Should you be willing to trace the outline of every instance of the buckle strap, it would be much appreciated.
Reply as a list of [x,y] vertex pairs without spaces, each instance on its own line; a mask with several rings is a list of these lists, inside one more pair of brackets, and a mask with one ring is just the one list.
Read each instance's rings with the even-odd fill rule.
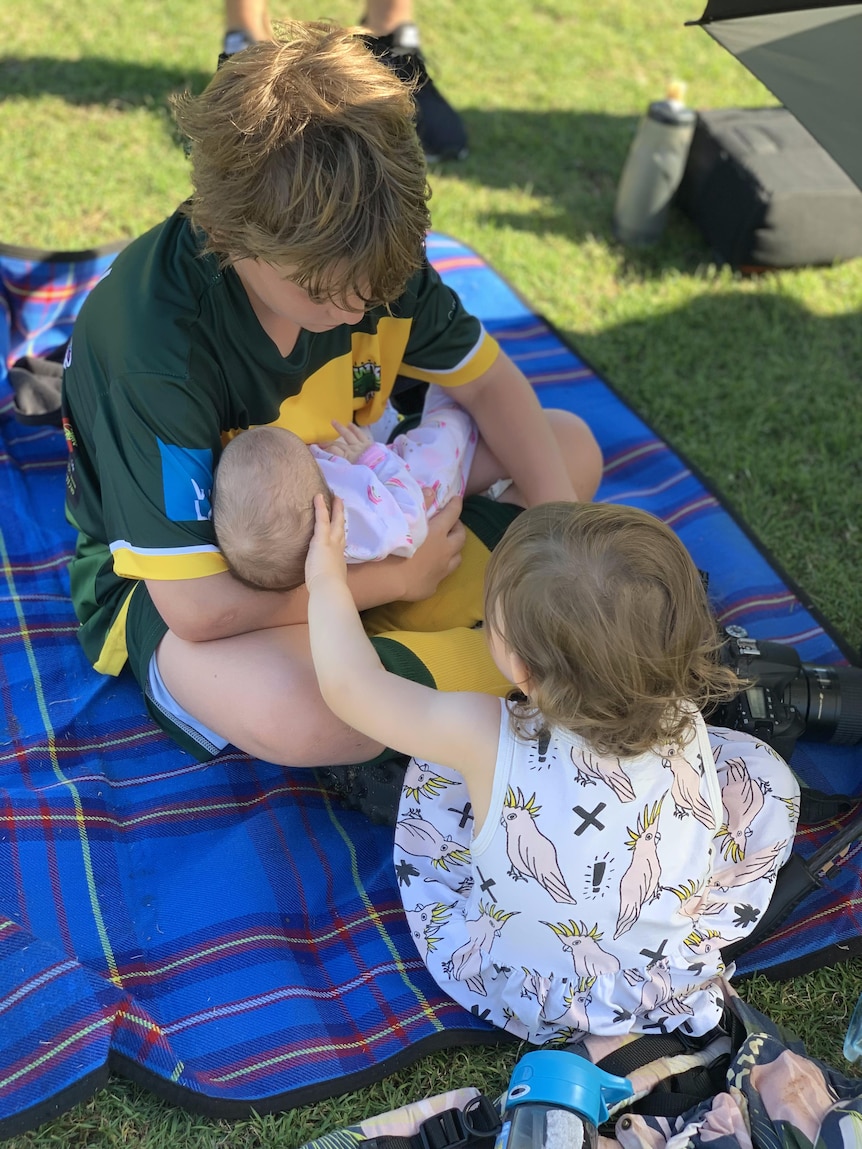
[[458,1149],[486,1145],[489,1138],[496,1137],[501,1125],[497,1107],[485,1096],[481,1094],[468,1103],[464,1110],[452,1108],[433,1115],[421,1124],[417,1133],[411,1136],[384,1135],[359,1142],[356,1149]]
[[458,1149],[468,1143],[469,1131],[464,1119],[464,1113],[461,1109],[452,1108],[427,1119],[420,1127],[418,1136],[422,1149]]

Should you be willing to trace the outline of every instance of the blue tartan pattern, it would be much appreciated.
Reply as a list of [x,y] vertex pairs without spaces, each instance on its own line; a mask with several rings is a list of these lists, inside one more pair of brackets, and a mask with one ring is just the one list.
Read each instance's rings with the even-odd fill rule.
[[0,381],[6,368],[19,358],[29,355],[45,355],[68,342],[76,316],[87,293],[107,273],[122,243],[92,251],[54,254],[0,244],[0,348]]
[[[110,1065],[191,1106],[230,1116],[289,1108],[357,1088],[437,1047],[493,1041],[496,1032],[439,992],[412,945],[391,865],[392,831],[339,808],[304,771],[281,769],[230,750],[204,766],[182,753],[151,723],[131,677],[103,678],[90,669],[77,643],[66,566],[75,539],[63,516],[65,444],[59,431],[16,423],[5,368],[23,353],[44,353],[65,342],[82,298],[111,262],[25,262],[0,253],[4,305],[10,316],[0,368],[0,691],[4,719],[0,750],[0,1137],[30,1126],[42,1106],[60,1095],[68,1105],[96,1087]],[[838,646],[694,473],[479,257],[452,239],[432,234],[428,252],[443,275],[532,380],[544,405],[576,409],[595,428],[608,462],[599,498],[643,506],[671,522],[709,578],[722,620],[744,624],[756,636],[792,643],[806,661],[842,662]],[[810,899],[778,935],[739,962],[740,969],[765,968],[858,935],[860,865],[850,852],[836,880]],[[792,762],[807,783],[837,792],[860,790],[859,749],[802,744]],[[800,850],[811,851],[834,827],[801,833]]]

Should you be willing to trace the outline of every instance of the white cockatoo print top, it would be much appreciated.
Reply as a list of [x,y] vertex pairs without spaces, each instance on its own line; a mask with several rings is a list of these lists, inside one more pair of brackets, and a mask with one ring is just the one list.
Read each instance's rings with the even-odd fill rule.
[[404,907],[416,947],[438,984],[464,1007],[534,1044],[575,1042],[588,1033],[667,1032],[681,1027],[695,1037],[715,1027],[721,1014],[722,947],[750,933],[770,901],[776,874],[791,852],[799,809],[799,786],[784,761],[763,743],[736,732],[706,727],[700,714],[693,714],[691,740],[632,758],[598,755],[576,736],[558,729],[524,741],[513,734],[505,702],[501,702],[501,731],[490,810],[475,839],[467,787],[457,772],[413,759],[405,776],[395,836],[395,868]]

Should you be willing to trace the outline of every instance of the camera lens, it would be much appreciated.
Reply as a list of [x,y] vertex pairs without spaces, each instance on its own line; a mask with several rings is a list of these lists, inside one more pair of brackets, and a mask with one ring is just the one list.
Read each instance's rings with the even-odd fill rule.
[[846,745],[854,745],[862,742],[862,669],[851,667],[818,666],[802,663],[800,674],[784,689],[784,703],[795,708],[805,721],[804,738]]

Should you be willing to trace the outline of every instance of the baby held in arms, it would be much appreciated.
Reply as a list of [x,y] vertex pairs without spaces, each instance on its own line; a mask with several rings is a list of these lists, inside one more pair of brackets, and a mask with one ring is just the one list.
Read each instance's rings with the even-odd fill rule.
[[216,472],[213,496],[213,519],[218,544],[235,577],[247,585],[273,590],[290,590],[304,583],[305,561],[314,528],[313,498],[319,493],[331,507],[331,494],[338,495],[345,505],[347,562],[369,562],[391,555],[409,557],[426,540],[428,519],[454,496],[464,495],[476,449],[477,433],[472,418],[439,387],[429,387],[420,423],[388,444],[377,442],[368,428],[333,423],[339,437],[326,443],[306,445],[298,436],[279,426],[261,426],[238,434],[226,446]]

